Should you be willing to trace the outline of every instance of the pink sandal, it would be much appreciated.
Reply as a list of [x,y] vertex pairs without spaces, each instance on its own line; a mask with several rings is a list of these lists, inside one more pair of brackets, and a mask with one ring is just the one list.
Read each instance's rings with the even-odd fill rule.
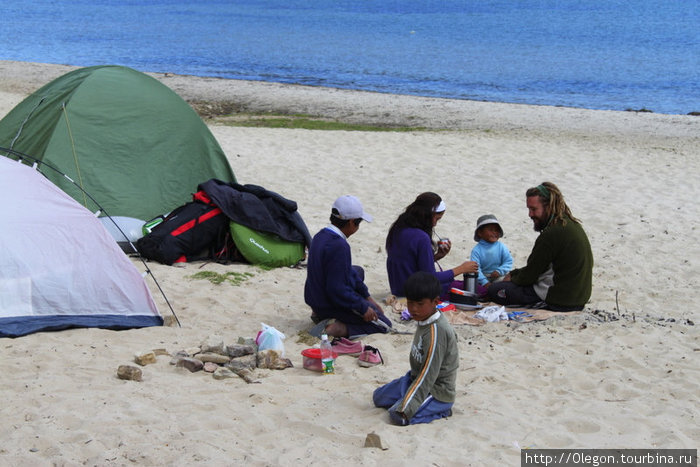
[[337,354],[342,355],[359,356],[363,350],[363,344],[359,341],[355,342],[348,339],[344,337],[340,338],[335,337],[331,344],[333,349]]
[[381,354],[377,348],[367,345],[364,349],[360,355],[358,360],[358,364],[363,367],[369,367],[378,365],[384,363]]

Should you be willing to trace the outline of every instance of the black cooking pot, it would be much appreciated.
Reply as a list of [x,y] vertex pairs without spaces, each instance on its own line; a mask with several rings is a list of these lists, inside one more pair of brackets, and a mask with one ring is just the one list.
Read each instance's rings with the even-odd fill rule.
[[451,288],[449,292],[449,301],[456,306],[459,307],[459,305],[468,305],[473,306],[477,305],[477,295],[468,291],[463,290],[455,288]]

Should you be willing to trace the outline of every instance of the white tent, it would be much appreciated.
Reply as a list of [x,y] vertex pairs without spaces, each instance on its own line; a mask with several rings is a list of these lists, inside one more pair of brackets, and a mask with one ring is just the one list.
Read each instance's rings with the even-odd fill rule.
[[96,217],[57,187],[36,170],[19,162],[0,156],[0,264],[0,337],[16,337],[39,331],[55,330],[76,327],[93,327],[120,329],[162,325],[163,321],[142,276]]

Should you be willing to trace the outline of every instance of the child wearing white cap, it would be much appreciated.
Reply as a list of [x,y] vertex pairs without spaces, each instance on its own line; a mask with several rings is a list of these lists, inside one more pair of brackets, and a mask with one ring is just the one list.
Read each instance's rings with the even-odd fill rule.
[[387,333],[391,327],[391,322],[384,314],[379,304],[372,298],[368,289],[364,282],[364,271],[358,266],[352,265],[351,249],[347,239],[358,231],[361,221],[371,222],[373,217],[365,212],[359,199],[349,194],[336,199],[332,207],[329,225],[318,232],[312,240],[308,255],[307,276],[304,292],[305,302],[312,308],[312,319],[323,327],[319,331],[334,337],[351,337],[375,333]]
[[492,214],[486,214],[478,218],[476,228],[474,234],[474,240],[479,243],[472,249],[471,256],[471,260],[479,264],[477,293],[482,297],[486,295],[488,287],[491,283],[500,281],[512,269],[513,263],[513,259],[508,247],[498,240],[503,236],[503,230],[500,225],[498,219]]

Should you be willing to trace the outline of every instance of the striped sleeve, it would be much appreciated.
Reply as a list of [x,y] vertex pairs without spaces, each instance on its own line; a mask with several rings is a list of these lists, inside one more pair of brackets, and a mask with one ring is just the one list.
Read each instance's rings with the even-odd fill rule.
[[412,418],[429,395],[439,374],[443,356],[441,356],[438,347],[438,324],[435,322],[429,325],[426,333],[423,335],[427,337],[423,342],[423,362],[416,376],[409,387],[397,410],[397,411],[405,414],[408,419]]

